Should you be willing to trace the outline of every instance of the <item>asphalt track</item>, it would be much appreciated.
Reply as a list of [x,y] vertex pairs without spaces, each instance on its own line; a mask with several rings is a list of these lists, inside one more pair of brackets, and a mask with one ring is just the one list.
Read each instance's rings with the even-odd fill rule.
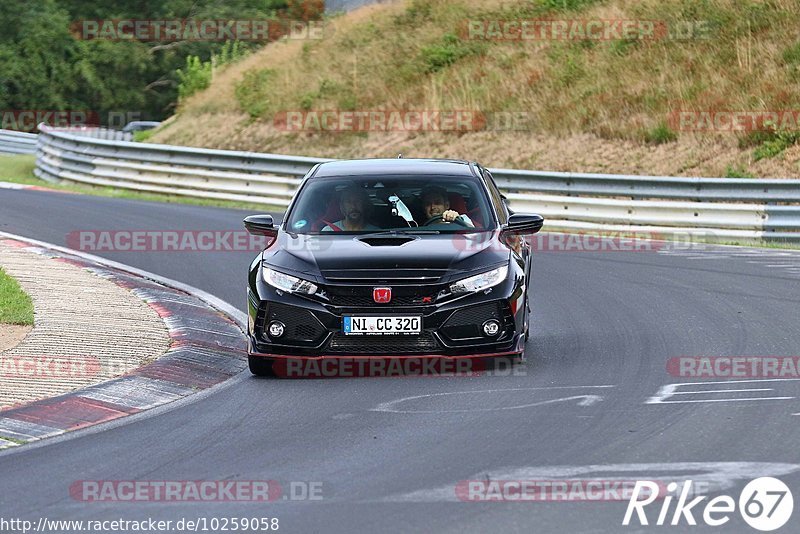
[[[172,520],[203,517],[279,517],[282,532],[607,532],[686,531],[688,527],[621,527],[625,502],[461,502],[454,496],[458,481],[477,479],[623,478],[629,480],[663,477],[707,478],[715,489],[736,498],[746,482],[761,475],[778,475],[800,497],[800,391],[800,381],[769,382],[755,387],[766,391],[676,395],[670,399],[701,401],[664,404],[647,404],[665,384],[692,381],[668,375],[666,364],[671,357],[705,355],[798,355],[800,351],[800,260],[794,255],[663,254],[652,252],[540,252],[535,255],[532,291],[534,313],[528,363],[514,372],[470,377],[421,377],[300,380],[264,380],[241,374],[232,384],[179,406],[102,430],[0,454],[0,518]],[[62,245],[73,230],[238,230],[246,212],[32,191],[0,190],[0,230]],[[87,480],[265,480],[322,482],[322,501],[260,503],[86,503],[69,497],[71,483]],[[246,270],[254,254],[217,252],[95,253],[102,256],[187,283],[244,309]],[[692,531],[755,532],[736,513],[724,528],[692,527]],[[799,510],[781,532],[800,532]],[[714,383],[701,389],[738,389],[744,384]],[[746,397],[789,397],[755,401]],[[723,396],[728,402],[705,402]],[[651,523],[658,512],[648,509]]]

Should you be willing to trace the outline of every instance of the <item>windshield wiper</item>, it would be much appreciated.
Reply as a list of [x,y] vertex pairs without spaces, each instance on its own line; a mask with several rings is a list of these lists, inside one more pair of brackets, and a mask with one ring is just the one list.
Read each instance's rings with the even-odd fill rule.
[[399,233],[404,234],[438,234],[442,233],[438,230],[431,230],[415,228],[409,227],[408,229],[404,229],[398,230]]
[[440,230],[426,230],[413,227],[407,228],[396,228],[393,230],[388,230],[381,232],[376,232],[372,234],[366,234],[366,238],[367,237],[390,235],[420,234],[441,234]]
[[359,235],[360,238],[367,237],[390,236],[398,236],[406,234],[438,234],[442,233],[438,230],[431,230],[419,229],[414,227],[410,227],[407,229],[395,229]]

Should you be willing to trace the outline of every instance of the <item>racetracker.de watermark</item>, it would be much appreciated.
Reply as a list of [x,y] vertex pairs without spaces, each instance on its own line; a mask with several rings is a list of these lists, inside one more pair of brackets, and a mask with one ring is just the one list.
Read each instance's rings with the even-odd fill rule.
[[462,376],[527,376],[527,371],[524,366],[516,365],[512,357],[474,358],[413,357],[394,358],[390,357],[343,357],[341,358],[309,359],[290,358],[277,360],[273,364],[273,371],[277,376],[287,378],[340,378],[363,377],[388,377],[392,378],[411,377]]
[[92,126],[100,125],[100,117],[97,112],[89,110],[49,110],[43,109],[35,110],[0,109],[0,129],[28,132],[36,131],[38,125],[42,123],[52,127],[61,128]]
[[688,132],[740,132],[763,131],[797,131],[800,124],[800,110],[678,110],[668,113],[667,124],[674,130]]
[[249,234],[245,231],[218,230],[82,230],[70,232],[66,237],[67,247],[86,252],[96,252],[101,251],[112,252],[260,252],[273,241],[270,237]]
[[684,356],[671,358],[667,361],[666,370],[672,376],[686,378],[800,378],[800,356]]
[[74,501],[95,503],[99,502],[132,503],[159,502],[271,502],[280,500],[293,501],[320,501],[324,499],[324,485],[322,481],[297,481],[281,482],[274,480],[79,480],[72,483],[69,488],[69,494]]
[[629,19],[503,19],[486,20],[470,19],[463,22],[460,33],[463,38],[469,40],[514,41],[565,41],[588,40],[602,41],[621,40],[642,40],[646,41],[708,39],[712,38],[712,26],[708,20],[680,20],[676,21]]
[[[637,480],[606,479],[551,479],[533,479],[531,480],[465,480],[458,482],[455,488],[456,497],[463,502],[582,502],[629,501],[633,495]],[[655,489],[650,488],[644,496],[649,496],[654,492],[656,498],[662,498],[667,494],[665,482],[659,482]]]
[[[66,235],[67,247],[86,252],[259,252],[275,242],[271,237],[250,234],[243,230],[75,230]],[[702,239],[707,239],[710,235],[697,236],[692,234],[674,237],[667,242],[666,236],[657,232],[638,232],[544,233],[524,237],[532,251],[546,253],[580,252],[585,253],[634,252],[649,252],[689,250],[702,245]],[[470,231],[460,227],[461,232],[440,238],[441,247],[450,247],[455,252],[475,252],[491,248],[501,250],[516,246],[513,237],[497,236],[498,231]],[[327,250],[336,246],[338,234],[333,232],[323,232],[315,234],[290,234],[280,243],[284,250],[312,252]]]
[[318,40],[324,37],[324,23],[320,21],[312,21],[277,19],[242,19],[238,20],[220,19],[86,19],[73,22],[71,28],[73,35],[80,40],[142,41],[149,42],[213,41],[245,41],[268,42],[280,39],[301,40]]
[[[690,236],[686,236],[690,240],[665,241],[665,235],[655,232],[611,232],[597,233],[543,233],[523,237],[533,252],[550,253],[576,252],[583,253],[632,252],[657,252],[662,250],[691,248],[693,244]],[[495,239],[492,233],[456,234],[451,240],[453,247],[460,251],[479,251],[490,247],[499,250],[509,246],[514,247],[514,235],[504,239],[502,232],[499,239]]]
[[113,369],[114,362],[110,361],[105,367],[97,357],[91,356],[35,355],[7,355],[0,358],[0,379],[17,379],[58,380],[96,377],[102,374],[121,374],[125,369]]
[[526,238],[532,250],[542,252],[655,252],[668,247],[670,243],[662,240],[663,236],[657,233],[643,233],[609,232],[600,235],[586,234],[559,234],[555,233],[537,234]]
[[534,129],[534,118],[531,113],[524,111],[497,111],[429,109],[411,110],[331,110],[286,110],[277,112],[273,118],[273,124],[276,129],[289,132],[381,132],[389,131],[406,132],[467,132],[490,131],[528,131]]
[[[243,230],[75,230],[66,235],[67,247],[86,252],[259,252],[274,242],[270,237],[250,234]],[[608,232],[602,235],[588,234],[539,234],[526,237],[532,250],[542,252],[653,252],[670,247],[686,247],[691,244],[660,241],[661,234],[640,233]],[[478,251],[493,247],[502,248],[507,246],[490,232],[459,233],[442,242],[443,246],[450,245],[454,251],[462,252]],[[282,245],[286,250],[307,251],[323,251],[335,246],[336,233],[324,233],[318,236],[301,236],[286,240]]]

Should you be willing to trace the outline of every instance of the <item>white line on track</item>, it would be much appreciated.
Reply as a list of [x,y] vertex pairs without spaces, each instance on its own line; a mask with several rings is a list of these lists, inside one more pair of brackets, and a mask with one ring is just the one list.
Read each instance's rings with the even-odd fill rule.
[[763,391],[774,391],[774,388],[749,388],[745,389],[731,389],[709,390],[685,391],[678,391],[673,393],[673,395],[688,394],[705,394],[727,392],[740,392]]
[[537,391],[548,390],[592,388],[596,389],[617,387],[614,385],[589,385],[585,386],[551,386],[524,388],[515,388],[480,390],[471,390],[451,392],[443,392],[405,397],[382,403],[368,411],[391,413],[452,413],[498,411],[520,409],[534,407],[556,403],[577,400],[577,406],[590,406],[604,399],[599,395],[576,395],[554,399],[550,399],[518,405],[489,408],[449,409],[421,410],[406,410],[398,409],[397,406],[405,402],[414,400],[457,395],[472,395],[484,393],[497,393],[521,391]]
[[791,400],[797,397],[741,397],[743,398],[727,399],[701,399],[693,400],[673,401],[663,400],[654,404],[674,404],[697,403],[729,402],[763,401],[780,400]]
[[[731,402],[765,401],[770,400],[791,400],[797,398],[792,396],[756,397],[746,397],[722,399],[671,400],[665,400],[677,395],[682,394],[705,393],[737,393],[749,390],[747,389],[738,389],[728,390],[724,389],[712,390],[695,390],[687,389],[683,391],[677,391],[681,386],[713,386],[717,385],[726,386],[730,384],[755,384],[760,385],[766,382],[793,382],[800,381],[800,378],[776,378],[774,379],[758,379],[694,382],[668,384],[661,386],[654,396],[645,401],[645,404],[669,404],[692,403]],[[772,391],[772,388],[759,390],[762,391]]]

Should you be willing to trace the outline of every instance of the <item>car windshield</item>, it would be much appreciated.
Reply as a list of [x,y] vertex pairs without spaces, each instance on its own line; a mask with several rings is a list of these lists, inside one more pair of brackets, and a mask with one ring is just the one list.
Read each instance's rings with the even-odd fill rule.
[[289,232],[306,234],[349,233],[401,232],[406,233],[447,233],[488,231],[495,228],[495,220],[481,183],[473,177],[423,176],[395,177],[336,177],[314,178],[306,182],[288,216],[284,229]]

